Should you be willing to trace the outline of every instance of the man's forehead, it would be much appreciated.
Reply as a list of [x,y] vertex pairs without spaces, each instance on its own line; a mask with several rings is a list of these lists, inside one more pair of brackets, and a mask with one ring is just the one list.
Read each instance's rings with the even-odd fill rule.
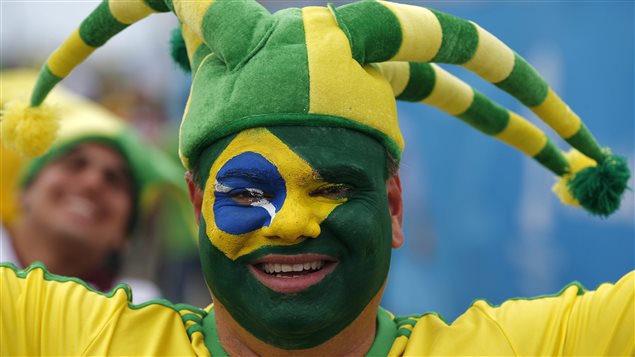
[[[201,156],[200,168],[202,174],[206,175],[213,164],[218,160],[226,160],[228,156],[262,148],[267,148],[275,142],[281,142],[283,146],[282,151],[286,150],[308,163],[312,170],[315,179],[327,179],[338,173],[346,173],[351,174],[367,171],[385,170],[386,158],[385,148],[375,139],[355,130],[343,128],[328,127],[279,126],[262,128],[248,129],[219,141],[209,147]],[[269,135],[257,135],[265,131]],[[236,143],[241,147],[236,149]],[[281,165],[288,165],[283,161]],[[244,140],[249,137],[253,140]]]
[[81,158],[89,162],[93,162],[98,165],[108,167],[109,169],[118,171],[129,176],[132,180],[132,172],[127,158],[117,148],[110,144],[104,142],[94,141],[96,142],[88,141],[84,142],[81,142],[71,146],[52,162],[62,162],[76,158]]
[[103,142],[95,141],[86,141],[84,142],[80,142],[76,144],[69,147],[60,157],[64,157],[76,155],[88,156],[95,155],[99,155],[107,158],[113,161],[119,162],[123,164],[127,165],[127,161],[126,159],[117,148],[112,145]]

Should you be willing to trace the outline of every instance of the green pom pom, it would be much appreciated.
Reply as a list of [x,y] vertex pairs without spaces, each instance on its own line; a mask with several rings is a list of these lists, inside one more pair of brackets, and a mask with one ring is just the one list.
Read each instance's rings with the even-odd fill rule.
[[569,190],[582,206],[592,214],[602,217],[607,217],[619,208],[622,195],[627,187],[627,182],[630,177],[630,171],[627,165],[625,158],[618,156],[611,155],[596,166],[586,168],[577,173],[573,179],[569,182]]
[[191,72],[191,68],[186,48],[185,42],[182,35],[181,29],[178,27],[172,30],[170,42],[171,50],[171,55],[173,59],[179,66],[183,70],[188,73]]

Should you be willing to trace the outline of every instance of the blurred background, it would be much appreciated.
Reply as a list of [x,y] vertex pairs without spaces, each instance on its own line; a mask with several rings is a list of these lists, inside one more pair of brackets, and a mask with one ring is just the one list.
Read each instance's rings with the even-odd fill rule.
[[[555,179],[549,172],[519,152],[472,129],[455,118],[422,104],[399,103],[400,124],[406,141],[401,170],[404,191],[406,244],[395,252],[383,306],[397,314],[439,312],[449,323],[466,310],[474,299],[483,298],[496,305],[509,298],[556,293],[575,279],[591,290],[604,282],[616,280],[635,266],[635,218],[633,191],[628,191],[619,211],[608,219],[595,218],[581,210],[563,206],[549,190]],[[632,169],[634,165],[635,4],[623,1],[519,2],[483,1],[409,1],[472,20],[487,29],[532,63],[567,103],[579,114],[601,143],[626,156]],[[62,83],[65,87],[91,98],[130,122],[151,145],[157,145],[176,160],[178,126],[191,81],[170,59],[169,32],[178,24],[172,14],[153,15],[116,36],[78,68]],[[99,3],[95,1],[0,1],[0,59],[2,69],[17,67],[39,68],[48,56]],[[154,278],[170,300],[204,306],[210,302],[199,268],[195,243],[181,234],[164,234],[139,241],[128,262],[129,274]],[[462,68],[443,66],[497,102],[535,122],[565,150],[569,147],[516,100]],[[272,11],[290,6],[324,5],[318,1],[260,1]]]

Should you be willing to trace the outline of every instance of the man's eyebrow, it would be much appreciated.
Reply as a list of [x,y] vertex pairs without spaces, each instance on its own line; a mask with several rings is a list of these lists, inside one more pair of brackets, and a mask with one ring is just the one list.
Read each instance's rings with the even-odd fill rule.
[[239,178],[257,182],[264,183],[268,182],[278,176],[273,173],[273,172],[256,168],[234,168],[221,173],[217,177],[218,179]]
[[325,180],[331,180],[339,178],[357,178],[368,179],[369,176],[367,171],[358,166],[352,165],[345,165],[332,165],[325,167],[320,168],[313,171],[314,177],[315,179],[324,181]]
[[78,146],[76,146],[71,148],[70,148],[61,153],[61,154],[54,159],[54,161],[65,159],[65,158],[79,155],[81,152]]

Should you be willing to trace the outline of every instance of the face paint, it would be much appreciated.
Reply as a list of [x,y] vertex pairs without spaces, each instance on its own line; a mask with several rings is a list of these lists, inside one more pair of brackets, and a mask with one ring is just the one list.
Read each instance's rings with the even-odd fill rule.
[[252,152],[246,152],[236,156],[228,161],[219,171],[214,182],[214,194],[215,198],[213,208],[217,227],[224,232],[236,235],[244,234],[265,226],[269,226],[282,206],[286,195],[286,189],[285,184],[276,167],[259,154]]
[[[278,347],[289,349],[300,349],[314,347],[333,337],[349,325],[377,294],[386,278],[390,259],[391,227],[385,184],[386,177],[385,150],[377,141],[356,131],[339,128],[277,127],[268,130],[260,129],[245,131],[234,138],[216,143],[203,154],[201,162],[211,164],[210,175],[205,186],[203,209],[199,239],[202,264],[207,283],[216,297],[240,325],[261,340]],[[228,233],[224,221],[231,221],[230,212],[213,206],[236,188],[259,190],[239,195],[244,210],[255,210],[243,218],[244,225],[235,224],[237,234]],[[274,272],[275,264],[266,265],[273,258],[288,262],[306,260],[324,263],[302,271],[299,278],[293,277],[293,272]],[[319,280],[291,293],[268,287],[273,279],[284,284],[288,281],[307,280],[320,274]],[[255,176],[269,178],[260,184],[252,176],[245,184],[243,175],[250,167],[257,168]],[[250,205],[264,198],[276,211],[273,220],[263,204]],[[223,240],[241,241],[241,248],[229,250]],[[285,191],[277,182],[276,172],[270,165],[274,166],[285,184]],[[283,200],[276,195],[284,191]],[[275,277],[284,273],[287,278]]]
[[211,167],[208,182],[214,183],[205,185],[202,212],[207,225],[206,232],[213,245],[223,252],[229,259],[234,260],[257,249],[271,245],[289,245],[296,244],[308,238],[316,238],[320,232],[320,224],[334,209],[346,199],[330,200],[310,198],[310,193],[328,184],[316,177],[315,170],[277,138],[265,129],[251,129],[238,134],[221,154]]

